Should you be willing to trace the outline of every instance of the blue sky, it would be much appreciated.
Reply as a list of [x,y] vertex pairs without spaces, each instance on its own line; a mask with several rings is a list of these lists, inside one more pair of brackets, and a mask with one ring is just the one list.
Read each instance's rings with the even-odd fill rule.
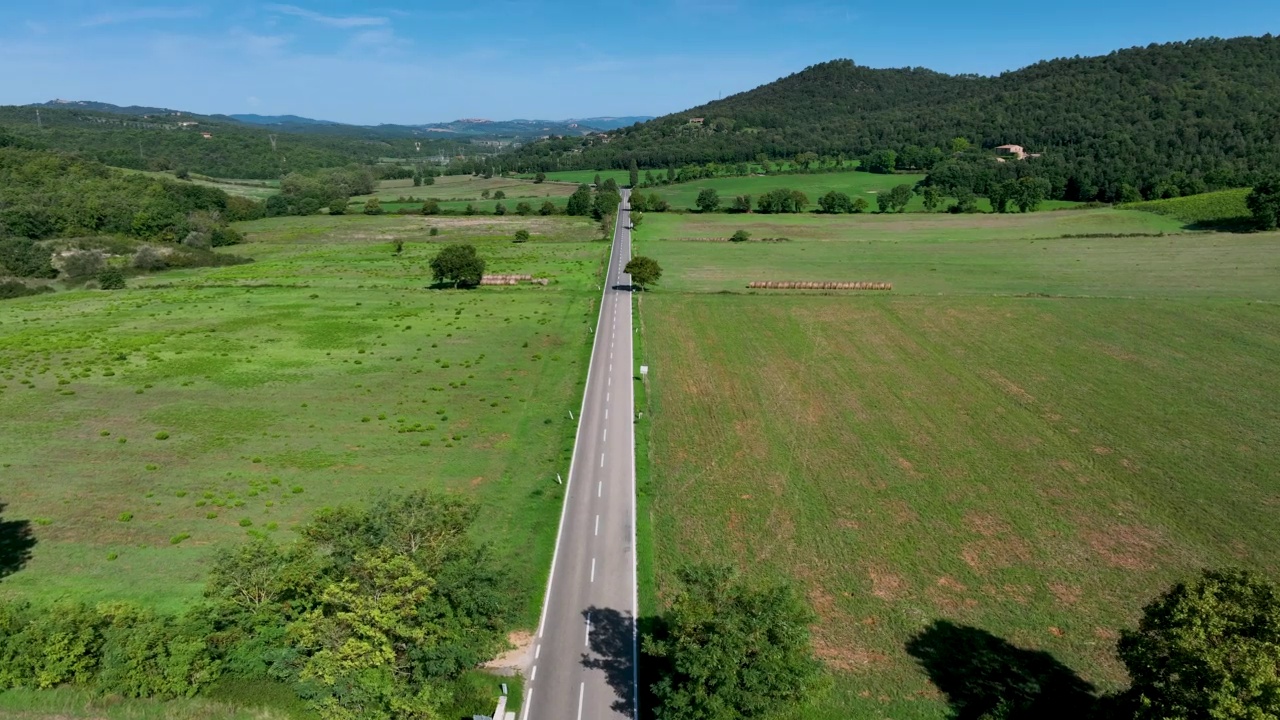
[[198,112],[293,114],[356,123],[444,121],[464,117],[555,119],[604,115],[665,114],[760,85],[814,63],[843,56],[873,67],[923,66],[942,71],[993,74],[1051,57],[1102,54],[1116,48],[1197,37],[1280,33],[1280,2],[1273,0],[1116,0],[1103,4],[1083,2],[1037,3],[989,0],[828,1],[742,0],[629,0],[613,3],[536,0],[423,0],[399,3],[310,0],[276,3],[206,0],[202,2],[107,2],[100,0],[0,1],[0,104],[20,104],[58,98],[170,107]]

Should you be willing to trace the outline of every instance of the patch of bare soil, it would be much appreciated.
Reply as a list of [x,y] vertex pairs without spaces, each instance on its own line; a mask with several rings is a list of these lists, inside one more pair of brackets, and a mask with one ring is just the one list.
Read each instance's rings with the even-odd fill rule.
[[535,639],[533,634],[525,631],[516,631],[509,635],[508,642],[514,647],[483,665],[484,669],[497,670],[509,670],[524,671],[530,663],[530,655]]
[[1084,536],[1085,540],[1102,561],[1113,567],[1131,570],[1145,570],[1155,568],[1155,558],[1161,547],[1167,543],[1157,530],[1139,525],[1116,525],[1105,529],[1089,531]]
[[881,568],[872,567],[867,570],[872,586],[872,595],[881,599],[888,601],[896,600],[905,593],[905,583],[902,577]]

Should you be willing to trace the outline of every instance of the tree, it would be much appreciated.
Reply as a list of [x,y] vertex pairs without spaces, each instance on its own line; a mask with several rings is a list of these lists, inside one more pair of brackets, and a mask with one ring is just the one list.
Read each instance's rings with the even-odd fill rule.
[[105,269],[105,258],[101,252],[89,250],[75,250],[64,255],[62,259],[62,271],[70,279],[82,280],[96,276]]
[[473,203],[467,203],[464,209],[464,215],[468,216],[472,216],[478,213],[477,209]]
[[492,194],[493,199],[497,200],[501,200],[506,199],[506,195],[505,191],[501,190],[497,190]]
[[435,199],[429,198],[424,201],[420,212],[424,215],[436,215],[440,213],[440,203]]
[[813,656],[808,628],[816,618],[789,584],[753,585],[725,566],[708,565],[682,568],[677,574],[679,587],[656,632],[643,638],[644,652],[658,660],[660,673],[652,691],[658,703],[653,714],[660,720],[724,720],[767,717],[785,709],[800,706],[818,681],[821,665]]
[[656,194],[657,193],[651,193],[648,197],[646,205],[649,211],[656,212],[667,212],[670,208],[670,203]]
[[750,234],[745,230],[739,228],[730,238],[730,242],[744,242],[750,240]]
[[621,203],[621,194],[615,189],[611,189],[607,186],[597,191],[592,201],[591,212],[592,216],[596,219],[602,219],[614,215]]
[[498,216],[503,216],[507,213],[507,209],[504,203],[498,202],[495,206],[494,210],[494,214]]
[[517,203],[515,210],[517,215],[526,216],[532,214],[532,207],[528,202],[522,201]]
[[543,172],[536,173],[533,181],[535,184],[539,184],[543,183],[546,179],[546,174]]
[[1008,180],[996,183],[992,183],[987,193],[987,196],[994,212],[999,213],[1006,213],[1008,210],[1008,206],[1017,191],[1016,182],[1012,180]]
[[638,166],[634,158],[630,161],[629,172],[629,187],[634,188],[639,184],[639,173]]
[[739,195],[734,198],[731,208],[733,212],[744,213],[750,213],[752,206],[752,197],[749,195]]
[[1124,631],[1116,649],[1133,682],[1126,697],[1134,702],[1135,717],[1141,720],[1198,720],[1202,718],[1246,718],[1259,720],[1280,718],[1280,597],[1276,587],[1262,577],[1243,570],[1206,571],[1192,584],[1180,583],[1145,607],[1137,631]]
[[1257,184],[1246,198],[1246,204],[1258,228],[1264,230],[1275,230],[1280,222],[1280,178],[1268,178]]
[[367,215],[378,215],[383,214],[383,210],[380,201],[377,197],[372,197],[367,200],[364,206],[363,213]]
[[443,248],[430,262],[433,279],[439,283],[452,283],[454,287],[478,285],[483,277],[485,262],[477,255],[475,247],[469,244],[451,244]]
[[662,270],[658,263],[652,259],[644,256],[635,256],[625,265],[624,272],[630,275],[632,284],[644,288],[658,282],[662,274]]
[[864,197],[857,197],[853,202],[851,212],[856,213],[865,213],[869,207],[869,203]]
[[896,186],[890,191],[890,195],[893,205],[898,212],[903,212],[911,200],[914,194],[913,186],[907,184],[901,184]]
[[430,186],[435,184],[436,180],[434,175],[430,173],[425,174],[422,181],[424,186]]
[[335,198],[329,205],[329,215],[342,215],[346,214],[349,202],[348,198]]
[[416,171],[413,176],[412,183],[414,187],[420,187],[422,183],[422,176],[420,171]]
[[630,214],[631,226],[633,230],[639,228],[644,220],[644,216],[641,212],[633,210]]
[[631,210],[635,212],[643,212],[648,210],[648,198],[644,193],[638,192],[633,192],[629,199],[629,205]]
[[519,243],[527,242],[530,238],[530,233],[524,229],[520,229],[515,232],[514,238],[514,242]]
[[713,212],[719,208],[720,204],[718,193],[714,188],[703,188],[698,195],[695,204],[699,211],[704,213]]
[[853,201],[847,194],[835,191],[830,191],[818,199],[819,212],[828,214],[849,213],[853,211]]
[[592,184],[598,189],[601,185],[602,182],[600,173],[595,173]]
[[923,204],[927,212],[933,212],[941,205],[942,199],[942,195],[938,188],[932,185],[925,185],[921,193],[923,198]]
[[555,214],[557,209],[553,202],[549,200],[545,200],[541,205],[539,209],[539,215],[544,216],[549,216]]
[[573,216],[585,216],[590,214],[593,202],[593,198],[590,186],[581,183],[569,198],[566,205],[566,214]]
[[480,194],[481,199],[486,199],[486,200],[490,198],[490,192],[488,189],[484,189],[483,191],[482,189],[481,196]]
[[1040,204],[1048,195],[1050,191],[1050,185],[1047,179],[1025,176],[1016,181],[1012,190],[1011,199],[1021,212],[1031,212],[1036,210]]

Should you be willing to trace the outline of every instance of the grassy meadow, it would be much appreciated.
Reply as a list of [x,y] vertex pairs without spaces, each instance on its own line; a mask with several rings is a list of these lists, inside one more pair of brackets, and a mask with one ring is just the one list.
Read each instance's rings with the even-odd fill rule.
[[[1045,681],[1084,682],[1099,692],[1122,687],[1127,679],[1113,652],[1115,639],[1155,594],[1203,567],[1241,565],[1280,577],[1280,549],[1273,537],[1280,496],[1280,414],[1273,358],[1280,354],[1280,234],[1053,239],[1072,234],[1175,231],[1173,218],[1129,211],[1092,210],[967,217],[750,218],[752,234],[792,237],[791,243],[712,243],[673,238],[728,235],[736,217],[647,217],[637,234],[636,253],[654,256],[666,270],[659,287],[641,298],[642,359],[651,368],[647,387],[649,447],[641,465],[643,559],[658,604],[669,590],[673,570],[683,561],[727,559],[750,573],[793,577],[819,615],[814,641],[833,681],[797,718],[943,718],[1003,687],[999,668],[1022,665]],[[893,280],[892,293],[746,291],[747,280],[768,279]]]
[[1148,201],[1128,204],[1127,208],[1167,215],[1190,224],[1209,227],[1222,226],[1243,228],[1252,224],[1252,217],[1246,203],[1246,199],[1252,188],[1239,188],[1175,198]]
[[[574,429],[568,413],[579,401],[606,244],[594,242],[594,223],[567,218],[502,219],[336,216],[267,219],[241,225],[249,243],[228,250],[257,259],[253,264],[214,269],[184,270],[131,279],[129,290],[110,292],[79,290],[0,303],[0,456],[5,482],[0,494],[4,521],[30,520],[37,541],[29,564],[0,582],[0,594],[22,597],[134,600],[161,608],[176,608],[198,596],[213,549],[260,532],[285,538],[318,508],[366,500],[376,492],[428,487],[465,493],[482,503],[481,532],[517,570],[528,599],[528,621],[535,621],[562,498],[554,474],[567,467]],[[550,285],[453,290],[431,289],[427,263],[444,242],[474,242],[493,273],[528,273],[550,279]],[[509,240],[518,227],[531,230],[532,241],[517,245]],[[403,255],[393,255],[394,239],[406,241]]]

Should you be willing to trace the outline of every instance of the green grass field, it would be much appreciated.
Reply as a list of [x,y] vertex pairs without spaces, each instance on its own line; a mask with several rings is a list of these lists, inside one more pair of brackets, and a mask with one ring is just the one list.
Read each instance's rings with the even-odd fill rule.
[[1207,226],[1248,226],[1251,222],[1251,214],[1245,201],[1251,190],[1250,188],[1238,188],[1183,197],[1134,203],[1124,206],[1130,209],[1156,213],[1176,218],[1186,223]]
[[[602,181],[612,177],[621,187],[629,184],[629,170],[576,170],[574,171],[557,171],[546,173],[546,182],[568,184],[572,186],[582,183],[592,183],[596,175],[600,176]],[[535,173],[527,173],[517,176],[521,178],[530,180],[535,177]],[[572,192],[572,187],[568,190]]]
[[[259,532],[286,538],[319,507],[366,500],[374,493],[426,486],[467,493],[482,503],[481,532],[516,569],[527,598],[527,622],[535,622],[561,504],[554,474],[567,468],[574,428],[568,414],[579,402],[605,244],[593,243],[595,223],[567,218],[535,219],[314,216],[243,223],[249,243],[229,250],[258,259],[251,265],[173,272],[131,280],[131,289],[115,292],[73,291],[0,303],[0,459],[5,480],[0,496],[5,521],[32,521],[37,542],[27,567],[0,581],[0,594],[23,597],[134,600],[165,609],[179,607],[199,594],[210,555],[215,548]],[[427,263],[443,242],[473,241],[494,273],[528,273],[551,278],[549,286],[430,290]],[[519,226],[532,230],[532,241],[516,246],[509,239]],[[392,239],[406,240],[404,255],[392,255]]]
[[[834,682],[796,718],[949,718],[947,697],[931,679],[974,660],[956,640],[1001,647],[993,663],[1025,661],[1019,650],[1045,651],[1054,670],[1111,691],[1126,682],[1113,650],[1118,630],[1133,625],[1143,604],[1174,582],[1207,566],[1244,565],[1280,577],[1280,548],[1272,537],[1280,498],[1280,415],[1274,407],[1280,384],[1270,367],[1280,350],[1279,234],[1051,240],[1044,238],[1108,226],[1119,232],[1166,228],[1172,220],[1157,215],[1104,210],[970,218],[868,218],[795,224],[785,232],[798,239],[785,245],[660,241],[661,234],[710,234],[712,228],[641,226],[635,252],[655,256],[666,270],[660,285],[641,299],[643,362],[649,365],[650,475],[641,479],[652,562],[660,602],[679,562],[725,558],[749,572],[792,576],[820,616],[814,639]],[[742,286],[763,271],[796,279],[888,279],[899,286],[891,293],[748,293]],[[945,687],[957,704],[981,686]],[[952,634],[928,630],[943,620],[959,626]]]

